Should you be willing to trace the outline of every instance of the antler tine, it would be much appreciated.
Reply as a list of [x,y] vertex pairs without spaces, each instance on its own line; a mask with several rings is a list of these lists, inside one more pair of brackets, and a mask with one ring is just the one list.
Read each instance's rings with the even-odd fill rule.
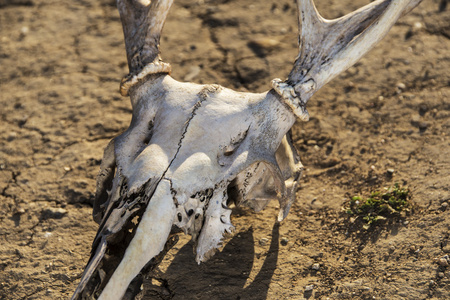
[[320,16],[312,0],[297,0],[299,12],[299,26],[301,26],[300,43],[300,52],[285,84],[275,79],[273,83],[275,90],[289,90],[294,100],[301,109],[295,112],[303,121],[308,119],[305,105],[309,98],[325,84],[354,64],[384,37],[397,20],[401,16],[419,4],[422,0],[379,0],[371,3],[343,17],[333,20],[327,20]]
[[117,0],[117,4],[123,27],[128,62],[130,73],[137,73],[146,65],[153,62],[159,55],[159,41],[161,31],[170,8],[174,0]]
[[[386,7],[389,1],[379,0],[341,18],[334,20],[327,20],[321,17],[316,8],[312,0],[298,1],[299,12],[299,27],[301,27],[301,36],[299,45],[300,49],[300,54],[289,77],[290,80],[295,81],[301,80],[303,74],[308,68],[305,69],[309,64],[312,68],[314,63],[321,62],[334,54],[346,46],[351,39],[356,36],[375,20]],[[298,70],[301,66],[303,69]]]
[[[170,73],[170,65],[160,62],[159,51],[159,47],[160,35],[167,15],[174,0],[117,0],[117,5],[122,23],[123,27],[127,57],[130,74],[122,81],[121,88],[121,94],[126,96],[129,88],[135,84],[147,74],[156,73]],[[144,68],[151,65],[147,70]],[[145,74],[140,74],[144,71]]]
[[[333,76],[327,82],[354,64],[363,56],[368,52],[379,42],[383,39],[399,18],[421,2],[421,0],[407,0],[403,1],[392,1],[389,6],[379,18],[377,22],[373,22],[364,31],[364,32],[353,39],[349,38],[349,42],[345,48],[337,54],[335,60],[339,63],[335,63],[333,67],[334,71]],[[345,64],[344,60],[348,60]]]

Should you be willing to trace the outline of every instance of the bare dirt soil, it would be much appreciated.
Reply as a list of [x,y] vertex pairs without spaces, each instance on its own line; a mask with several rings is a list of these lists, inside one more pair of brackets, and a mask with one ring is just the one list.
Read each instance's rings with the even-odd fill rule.
[[[298,122],[293,130],[295,144],[299,149],[305,169],[297,195],[297,201],[286,220],[280,225],[275,224],[278,204],[274,203],[261,213],[240,209],[234,213],[233,221],[237,229],[222,251],[205,264],[196,265],[188,237],[183,237],[162,263],[154,277],[146,282],[148,299],[450,299],[450,267],[435,260],[450,253],[450,74],[450,9],[446,0],[425,0],[416,10],[400,20],[384,41],[353,67],[325,87],[308,102],[311,119],[308,123]],[[95,180],[104,148],[110,139],[124,131],[131,120],[130,100],[119,96],[119,81],[127,72],[121,25],[114,1],[0,0],[0,263],[0,299],[67,299],[75,289],[89,255],[92,240],[97,228],[91,217]],[[218,84],[243,91],[267,91],[271,79],[287,77],[297,53],[297,33],[296,6],[292,0],[251,1],[247,0],[197,1],[181,0],[174,4],[161,39],[163,59],[173,65],[173,76],[179,80]],[[415,207],[413,214],[399,221],[388,221],[367,231],[341,211],[352,195],[367,196],[370,191],[383,189],[395,183],[409,187]],[[316,5],[326,18],[335,18],[366,4],[368,0],[322,0]]]

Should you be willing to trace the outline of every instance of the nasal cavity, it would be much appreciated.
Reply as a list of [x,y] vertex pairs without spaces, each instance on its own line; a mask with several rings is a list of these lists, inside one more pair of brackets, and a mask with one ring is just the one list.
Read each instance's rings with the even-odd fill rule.
[[187,215],[190,217],[194,212],[193,208],[192,210],[191,208],[188,212],[187,210]]

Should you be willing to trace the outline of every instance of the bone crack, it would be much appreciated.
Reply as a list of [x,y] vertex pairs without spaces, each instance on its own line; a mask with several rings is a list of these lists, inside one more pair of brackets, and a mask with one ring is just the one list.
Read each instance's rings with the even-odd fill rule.
[[[203,101],[206,101],[208,95],[215,92],[219,90],[220,86],[216,85],[211,85],[206,87],[200,91],[201,99],[196,102],[189,116],[184,125],[184,129],[179,140],[177,145],[177,149],[173,157],[169,163],[162,176],[160,180],[164,178],[167,179],[166,174],[170,168],[177,157],[181,149],[183,141],[188,130],[190,123],[195,116],[197,111],[201,106]],[[170,184],[171,190],[173,195],[176,195],[176,191],[172,187],[172,181],[168,180]],[[175,201],[175,205],[177,205],[177,201]],[[210,91],[205,93],[205,90]]]
[[[292,110],[296,117],[297,117],[303,121],[309,121],[309,114],[306,108],[306,104],[297,94],[295,90],[292,86],[278,78],[274,78],[271,82],[273,88],[281,97],[286,105]],[[315,81],[311,79],[306,82],[305,86],[302,86],[302,90],[310,91],[315,89]]]
[[215,84],[208,84],[210,85],[205,85],[198,95],[202,100],[203,101],[205,100],[212,95],[219,92],[223,89],[222,86]]
[[145,78],[149,75],[156,74],[171,74],[171,68],[170,64],[158,61],[146,65],[138,74],[129,74],[122,79],[120,86],[120,94],[123,96],[128,96],[128,92],[130,88],[134,86]]
[[203,225],[205,212],[208,207],[210,198],[213,196],[213,191],[210,189],[197,193],[189,198],[183,196],[185,195],[178,195],[177,191],[173,188],[173,184],[172,180],[166,177],[166,174],[177,157],[189,127],[190,123],[195,116],[197,111],[210,96],[220,91],[223,88],[219,85],[211,84],[213,85],[205,85],[203,89],[199,92],[199,96],[200,100],[195,103],[189,116],[185,123],[185,126],[178,144],[177,151],[163,174],[162,179],[166,179],[169,183],[172,196],[177,212],[174,224],[183,230],[187,234],[189,234],[196,240]]

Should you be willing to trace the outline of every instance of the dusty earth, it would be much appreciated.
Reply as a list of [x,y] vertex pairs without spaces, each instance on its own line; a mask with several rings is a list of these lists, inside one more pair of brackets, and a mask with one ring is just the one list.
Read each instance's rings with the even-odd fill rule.
[[[213,259],[199,266],[195,264],[189,239],[183,236],[146,285],[149,299],[450,299],[450,267],[439,265],[435,259],[450,253],[450,111],[450,9],[446,1],[425,0],[418,8],[399,22],[384,41],[357,64],[325,87],[309,101],[310,122],[296,124],[292,132],[305,167],[295,204],[286,220],[279,226],[275,224],[277,203],[260,213],[239,209],[233,214],[236,233]],[[109,140],[126,129],[131,117],[129,100],[118,94],[119,81],[127,71],[120,20],[113,1],[0,0],[0,240],[0,299],[67,299],[75,289],[89,255],[91,243],[97,228],[91,217],[95,180],[104,148]],[[176,1],[169,16],[162,39],[162,57],[173,65],[173,76],[179,80],[218,84],[243,91],[265,91],[274,77],[286,78],[297,53],[296,7],[292,0],[250,1],[246,0],[198,1]],[[397,182],[410,189],[415,208],[413,214],[400,221],[389,221],[366,231],[341,211],[344,205],[352,195],[367,196],[370,191],[383,189]],[[337,17],[367,3],[363,0],[320,0],[317,7],[326,18]],[[390,177],[387,169],[395,169]]]

